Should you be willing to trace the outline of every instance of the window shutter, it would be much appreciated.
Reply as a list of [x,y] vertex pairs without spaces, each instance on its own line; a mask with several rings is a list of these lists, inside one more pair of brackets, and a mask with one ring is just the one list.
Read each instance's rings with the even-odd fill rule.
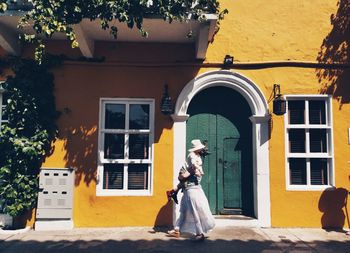
[[128,189],[131,190],[142,190],[147,189],[148,179],[147,174],[148,176],[148,165],[146,164],[130,164],[128,168]]
[[305,124],[305,102],[303,101],[288,101],[289,120],[289,124]]
[[326,124],[325,104],[325,101],[321,101],[316,100],[312,101],[309,101],[309,123],[312,124]]
[[290,152],[293,153],[304,153],[305,151],[305,129],[290,129],[289,132],[289,140]]
[[290,184],[295,185],[302,185],[306,184],[306,159],[302,158],[291,158],[289,159],[290,173]]
[[318,159],[314,158],[316,159],[310,159],[311,165],[311,184],[314,185],[327,185],[328,183],[328,164],[327,159]]
[[103,189],[123,189],[123,174],[124,176],[123,169],[123,165],[117,164],[119,165],[111,164],[105,164],[104,167],[104,172]]
[[323,152],[323,153],[327,152],[327,134],[326,129],[310,129],[310,152]]

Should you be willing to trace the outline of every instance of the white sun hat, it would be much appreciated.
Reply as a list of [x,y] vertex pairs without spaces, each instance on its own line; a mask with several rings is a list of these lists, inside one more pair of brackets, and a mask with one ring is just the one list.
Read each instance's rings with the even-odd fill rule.
[[191,148],[187,151],[192,152],[198,150],[200,150],[206,147],[206,146],[203,145],[199,139],[195,139],[191,141]]

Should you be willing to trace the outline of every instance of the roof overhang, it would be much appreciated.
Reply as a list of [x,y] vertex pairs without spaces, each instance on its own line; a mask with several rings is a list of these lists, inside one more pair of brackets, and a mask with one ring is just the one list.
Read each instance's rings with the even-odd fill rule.
[[[206,20],[200,21],[189,19],[182,22],[174,21],[170,24],[162,19],[158,18],[145,18],[143,24],[144,30],[148,32],[148,37],[142,37],[140,33],[137,29],[130,29],[124,24],[117,21],[110,23],[118,27],[118,38],[114,39],[109,32],[100,28],[100,20],[91,21],[87,19],[72,27],[74,28],[82,55],[88,58],[94,57],[94,46],[96,41],[112,41],[149,43],[153,42],[162,43],[193,43],[195,47],[195,59],[205,59],[208,44],[213,38],[217,21],[217,16],[213,14],[206,14]],[[0,15],[0,45],[8,54],[15,55],[20,55],[21,51],[21,47],[19,43],[18,37],[20,33],[26,33],[33,34],[29,27],[22,30],[18,29],[17,26],[20,15],[16,11],[15,15]],[[56,34],[49,40],[66,40],[65,34]],[[192,37],[187,36],[191,30]]]

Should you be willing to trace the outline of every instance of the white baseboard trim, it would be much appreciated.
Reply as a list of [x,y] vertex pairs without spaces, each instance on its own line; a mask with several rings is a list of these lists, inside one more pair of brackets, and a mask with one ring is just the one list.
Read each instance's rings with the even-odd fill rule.
[[261,227],[258,220],[256,219],[250,218],[252,219],[243,219],[219,218],[215,218],[216,227],[226,227],[230,226],[237,227]]
[[74,228],[74,225],[73,220],[52,220],[48,221],[36,221],[35,223],[35,227],[34,227],[36,231],[49,231],[66,230],[70,230]]

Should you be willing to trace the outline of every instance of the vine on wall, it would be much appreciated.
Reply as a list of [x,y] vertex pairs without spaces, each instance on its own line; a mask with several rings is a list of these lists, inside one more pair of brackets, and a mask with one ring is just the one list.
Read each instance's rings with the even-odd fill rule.
[[50,64],[43,64],[39,65],[34,60],[26,59],[18,59],[12,64],[13,76],[9,76],[3,86],[7,93],[8,98],[5,112],[9,121],[1,126],[0,137],[0,197],[2,212],[6,213],[14,217],[20,215],[36,206],[38,190],[38,176],[41,165],[46,155],[50,153],[52,144],[56,137],[57,129],[55,122],[59,115],[55,105],[53,76],[49,71]]

